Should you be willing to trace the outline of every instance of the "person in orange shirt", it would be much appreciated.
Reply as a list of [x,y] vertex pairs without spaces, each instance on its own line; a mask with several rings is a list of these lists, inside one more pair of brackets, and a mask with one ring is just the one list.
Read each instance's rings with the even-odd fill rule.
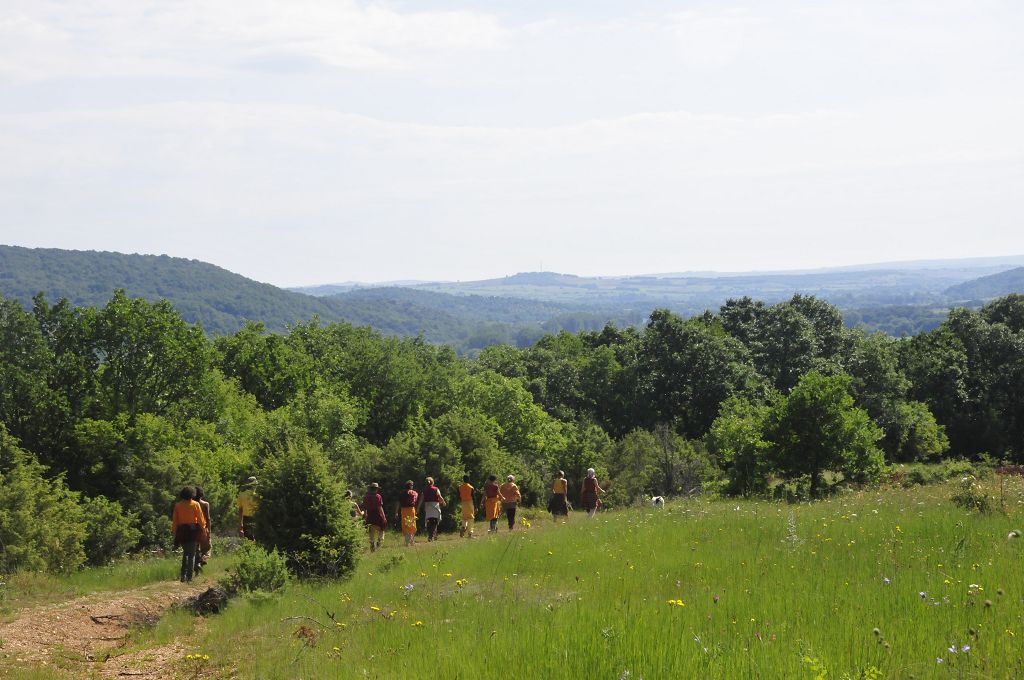
[[481,504],[481,508],[485,513],[485,517],[489,522],[489,533],[497,533],[497,522],[501,509],[500,489],[495,475],[490,475],[485,486]]
[[520,490],[515,483],[515,479],[513,475],[508,475],[506,483],[499,488],[499,495],[501,499],[501,506],[507,517],[508,527],[510,531],[514,529],[517,508],[521,498]]
[[184,487],[179,494],[179,500],[174,506],[172,514],[172,529],[175,547],[180,545],[183,550],[182,564],[180,574],[180,582],[190,582],[193,578],[199,538],[206,527],[205,518],[200,504],[194,500],[195,490],[191,487]]
[[473,494],[475,490],[471,484],[469,475],[463,475],[463,482],[458,488],[460,503],[461,515],[460,536],[464,537],[468,535],[469,539],[473,537],[473,524],[475,517]]

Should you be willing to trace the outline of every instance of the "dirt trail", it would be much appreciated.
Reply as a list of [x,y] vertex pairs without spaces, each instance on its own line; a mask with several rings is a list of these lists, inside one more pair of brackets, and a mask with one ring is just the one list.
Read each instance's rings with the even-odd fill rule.
[[203,591],[212,584],[207,582],[187,584],[174,581],[157,583],[130,590],[99,593],[79,597],[68,601],[24,609],[18,612],[14,620],[0,625],[0,658],[23,664],[35,664],[70,669],[73,676],[160,678],[171,677],[167,663],[186,654],[184,642],[116,657],[117,649],[127,644],[130,627],[155,623],[167,608]]

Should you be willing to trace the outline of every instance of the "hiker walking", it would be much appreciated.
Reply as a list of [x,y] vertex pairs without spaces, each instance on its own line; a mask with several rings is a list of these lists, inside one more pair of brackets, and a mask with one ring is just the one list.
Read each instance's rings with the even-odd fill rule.
[[563,520],[567,519],[569,509],[567,496],[568,486],[564,471],[558,471],[557,476],[553,483],[551,491],[551,496],[548,505],[548,510],[552,515],[554,521],[557,522],[561,516]]
[[405,483],[405,489],[400,493],[399,500],[399,510],[401,529],[405,542],[406,547],[414,544],[414,538],[417,531],[417,503],[418,495],[414,488],[414,482],[410,480]]
[[172,529],[175,547],[181,546],[183,550],[180,578],[180,582],[189,582],[193,579],[198,542],[201,532],[206,526],[205,520],[201,506],[194,499],[195,491],[194,487],[184,487],[180,492],[172,513]]
[[371,552],[375,551],[382,543],[383,535],[388,525],[384,509],[383,500],[379,492],[380,488],[378,483],[374,482],[369,485],[366,495],[364,495],[362,508],[365,524],[368,531]]
[[427,477],[426,480],[427,487],[422,494],[420,502],[424,512],[425,524],[428,536],[428,542],[436,540],[438,528],[441,518],[441,508],[446,506],[446,502],[437,486],[436,486],[432,477]]
[[501,498],[501,507],[506,515],[509,531],[513,530],[515,523],[516,511],[521,498],[520,490],[515,483],[515,477],[508,474],[506,483],[499,488],[499,494]]
[[258,508],[259,500],[256,492],[257,480],[256,476],[250,476],[235,500],[239,513],[239,534],[243,537],[250,540],[255,540],[255,518]]
[[485,517],[489,522],[489,533],[497,533],[497,523],[501,510],[500,488],[497,482],[497,477],[494,475],[490,475],[487,482],[484,487],[484,492],[481,504],[481,508],[485,513]]
[[596,478],[596,471],[592,468],[587,469],[587,475],[583,482],[581,492],[581,504],[586,511],[589,518],[594,517],[601,504],[599,496],[604,490],[600,486]]
[[358,503],[354,500],[352,491],[347,489],[344,493],[344,497],[349,506],[350,517],[354,520],[354,519],[363,517],[363,512]]
[[198,551],[196,560],[195,571],[199,573],[208,562],[212,549],[212,524],[210,508],[210,504],[206,498],[203,489],[197,485],[195,488],[195,499],[199,504],[202,510],[205,521],[205,527],[202,531],[198,541]]
[[458,488],[460,503],[461,518],[460,531],[460,537],[473,537],[473,525],[475,517],[474,493],[475,489],[470,483],[470,479],[469,475],[463,475],[463,482]]

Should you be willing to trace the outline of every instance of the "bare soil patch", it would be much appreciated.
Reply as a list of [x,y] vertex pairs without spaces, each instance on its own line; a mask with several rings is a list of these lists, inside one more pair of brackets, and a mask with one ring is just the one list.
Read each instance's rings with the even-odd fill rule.
[[157,648],[117,656],[118,649],[128,644],[131,627],[154,625],[168,608],[204,591],[210,583],[185,584],[173,581],[150,584],[136,589],[92,594],[59,603],[23,609],[16,614],[14,620],[0,625],[0,665],[45,665],[56,668],[71,669],[74,676],[159,678],[174,677],[168,667],[169,661],[185,655],[185,640]]

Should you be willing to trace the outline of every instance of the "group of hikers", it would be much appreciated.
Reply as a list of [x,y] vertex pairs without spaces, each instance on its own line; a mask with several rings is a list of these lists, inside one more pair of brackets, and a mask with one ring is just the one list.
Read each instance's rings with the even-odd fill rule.
[[[460,506],[460,536],[473,538],[477,507],[481,510],[489,524],[488,533],[496,533],[499,519],[504,512],[510,532],[515,527],[517,509],[522,500],[522,495],[513,475],[508,475],[504,484],[499,485],[497,476],[490,475],[479,496],[479,507],[476,502],[477,491],[470,482],[470,475],[465,475],[457,489]],[[428,541],[435,541],[442,515],[440,510],[448,504],[432,477],[426,477],[426,488],[417,493],[414,481],[408,480],[399,495],[397,517],[406,546],[414,545],[419,516],[422,512]],[[380,547],[389,523],[379,483],[373,482],[369,486],[361,503],[354,501],[351,491],[346,492],[351,516],[363,520],[367,528],[371,552]],[[566,519],[572,506],[568,498],[568,482],[563,471],[559,471],[552,485],[548,509],[556,521]],[[600,486],[594,469],[590,467],[582,484],[580,499],[584,510],[592,518],[601,505],[600,496],[604,491]]]
[[[210,505],[199,486],[187,486],[180,491],[171,516],[175,548],[181,547],[183,551],[180,580],[188,583],[208,563],[211,551],[211,524]],[[489,523],[488,533],[497,533],[499,519],[504,512],[510,532],[515,527],[517,510],[523,497],[511,473],[500,486],[496,475],[490,475],[480,494],[477,506],[477,491],[466,474],[457,489],[460,506],[460,536],[473,538],[474,524],[478,506]],[[396,515],[406,546],[414,545],[419,517],[423,517],[428,542],[436,540],[446,500],[432,477],[425,477],[426,487],[417,493],[413,480],[407,481],[399,495]],[[381,546],[389,522],[379,484],[375,482],[370,484],[361,504],[356,502],[351,491],[345,492],[353,519],[362,519],[367,527],[371,552]],[[256,491],[257,477],[249,477],[236,498],[240,536],[251,540],[255,538],[255,522],[259,501]],[[563,471],[559,471],[552,485],[547,509],[556,521],[567,519],[572,506],[568,498],[568,482]],[[599,485],[594,468],[589,468],[581,485],[580,500],[583,508],[591,518],[601,505],[600,495],[605,491]]]
[[[181,489],[171,514],[172,530],[175,548],[182,548],[182,562],[179,576],[180,582],[190,582],[196,573],[200,573],[209,560],[212,548],[211,534],[212,524],[210,506],[201,487],[195,486],[188,486]],[[235,501],[239,511],[239,533],[243,538],[254,539],[254,519],[258,505],[258,497],[256,493],[257,477],[249,477]]]
[[205,498],[201,487],[189,486],[181,489],[172,512],[172,530],[175,548],[182,547],[183,553],[179,581],[190,582],[195,574],[202,571],[209,559],[212,546],[210,529],[211,525],[210,504]]

